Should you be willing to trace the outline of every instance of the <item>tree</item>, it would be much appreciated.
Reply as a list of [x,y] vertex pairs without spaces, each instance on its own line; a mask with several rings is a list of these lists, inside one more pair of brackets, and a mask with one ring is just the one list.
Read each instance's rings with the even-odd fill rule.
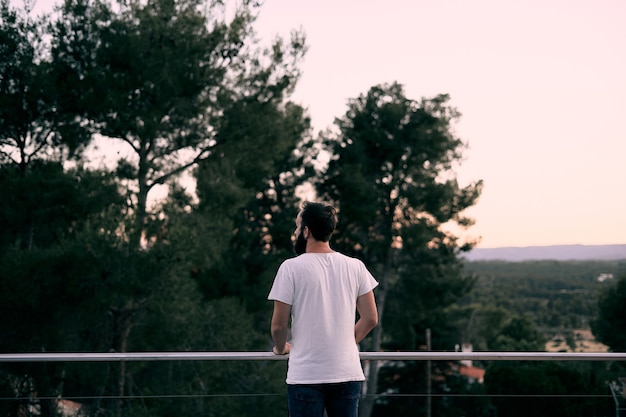
[[[12,194],[14,201],[5,200],[0,205],[4,207],[22,203],[31,198],[41,198],[33,191],[32,186],[42,185],[46,180],[38,176],[54,165],[65,161],[85,141],[85,136],[81,136],[72,115],[65,114],[59,107],[58,91],[54,83],[50,82],[51,70],[49,51],[45,36],[46,18],[32,19],[28,9],[18,10],[11,8],[8,0],[1,0],[0,5],[0,166],[3,185],[7,186],[9,181],[13,184]],[[30,212],[34,207],[19,207],[14,216],[3,216],[2,220],[10,224],[3,231],[3,240],[16,238],[25,250],[33,245],[33,235],[41,233],[36,227],[45,226],[45,221],[35,225],[36,217],[46,210],[39,204],[39,213]],[[52,161],[45,169],[43,160]],[[45,190],[45,194],[54,194],[55,190]],[[8,235],[18,232],[18,236]]]
[[296,33],[288,45],[279,38],[270,49],[258,51],[252,25],[256,16],[257,3],[244,1],[231,8],[221,2],[212,2],[208,8],[199,0],[172,1],[162,0],[111,4],[97,0],[90,4],[83,0],[67,0],[63,7],[63,16],[55,25],[53,56],[57,73],[75,81],[73,91],[81,91],[76,101],[84,104],[86,111],[85,117],[106,138],[123,142],[129,147],[132,157],[119,160],[118,175],[129,180],[135,220],[132,239],[138,246],[148,221],[147,202],[149,192],[154,186],[165,183],[189,168],[219,152],[221,147],[233,139],[220,134],[223,113],[246,97],[266,101],[289,92],[298,76],[297,64],[305,49],[302,35]]
[[27,167],[33,160],[49,158],[62,160],[75,151],[87,138],[78,127],[73,114],[65,114],[59,104],[59,91],[56,84],[51,81],[53,75],[46,33],[46,29],[48,21],[46,17],[32,18],[28,9],[22,10],[11,9],[9,0],[1,0],[0,8],[0,164],[11,164],[18,167],[20,176],[25,176]]
[[622,352],[626,351],[626,275],[622,275],[617,281],[614,286],[605,289],[600,295],[598,301],[598,316],[592,321],[591,325],[593,333],[598,340],[607,345],[615,352]]
[[512,417],[532,415],[544,415],[546,410],[550,410],[550,415],[557,416],[586,416],[592,414],[594,403],[588,397],[594,387],[589,387],[589,381],[585,381],[583,375],[575,369],[565,367],[557,363],[506,363],[502,362],[489,368],[485,375],[485,382],[487,393],[494,396],[493,402],[497,409],[497,416]]
[[[89,352],[126,351],[205,351],[260,350],[266,346],[266,333],[257,326],[241,301],[233,297],[204,302],[195,282],[188,277],[189,264],[175,247],[159,242],[149,252],[131,248],[114,234],[103,235],[100,227],[88,227],[75,239],[50,248],[25,251],[12,249],[0,261],[0,288],[4,296],[0,308],[2,329],[0,352],[64,351]],[[149,415],[171,415],[174,409],[179,416],[203,415],[217,406],[216,416],[249,415],[275,406],[279,399],[269,398],[234,402],[211,396],[246,394],[283,387],[284,375],[280,368],[260,363],[183,362],[154,363],[134,362],[105,363],[52,363],[45,366],[35,363],[8,364],[1,366],[17,379],[22,379],[24,388],[35,387],[41,400],[43,416],[53,415],[53,399],[59,397],[83,397],[82,404],[95,411],[122,416]],[[159,401],[133,401],[123,397],[151,394],[198,396],[192,401],[177,402],[172,398]],[[21,392],[17,401],[25,401],[29,393]]]
[[[442,95],[418,102],[405,97],[402,85],[394,84],[371,87],[368,93],[350,101],[345,115],[337,121],[338,133],[326,135],[324,145],[332,158],[317,187],[318,195],[338,205],[340,220],[334,243],[339,250],[362,259],[381,283],[375,292],[380,318],[379,325],[373,332],[369,349],[376,351],[384,344],[383,329],[392,325],[393,319],[386,316],[386,306],[394,288],[418,291],[422,279],[428,280],[428,292],[408,293],[423,316],[429,305],[428,298],[435,296],[448,303],[468,288],[471,281],[460,276],[460,264],[454,261],[458,253],[469,248],[472,244],[460,244],[458,238],[441,227],[450,221],[466,228],[473,223],[461,213],[476,202],[483,184],[479,181],[461,189],[455,179],[451,168],[462,158],[463,142],[452,133],[451,123],[460,116],[456,110],[447,105],[448,96]],[[362,402],[361,415],[370,416],[377,387],[377,366],[370,373],[367,390],[369,395]]]
[[[46,197],[43,201],[32,194],[18,205],[1,200],[0,207],[7,220],[15,219],[24,206],[37,213],[37,201],[41,202],[42,221],[29,252],[11,246],[0,258],[0,285],[5,303],[0,303],[5,318],[4,349],[61,351],[198,350],[265,349],[267,333],[247,310],[260,309],[241,288],[231,288],[219,300],[202,298],[189,274],[197,265],[215,267],[228,247],[252,249],[246,262],[237,250],[225,262],[239,267],[248,289],[263,287],[276,260],[289,245],[302,157],[293,151],[310,127],[302,108],[284,101],[299,75],[296,64],[306,48],[299,33],[287,44],[279,39],[268,50],[258,50],[251,29],[257,5],[247,0],[231,14],[220,1],[207,8],[195,1],[174,2],[160,1],[122,3],[67,1],[53,25],[48,76],[55,109],[74,118],[82,136],[98,132],[107,140],[121,140],[131,148],[132,157],[120,162],[116,172],[121,184],[130,183],[131,213],[120,208],[118,194],[113,204],[103,196],[117,189],[108,176],[89,175],[79,169],[64,173],[61,163],[29,163],[34,175],[19,183],[9,170],[0,173],[0,187],[10,192],[24,185]],[[210,405],[201,400],[183,410],[172,405],[143,407],[115,398],[140,392],[154,392],[163,386],[184,393],[227,393],[236,380],[235,392],[250,393],[245,389],[282,383],[284,373],[258,365],[173,365],[151,369],[142,364],[120,363],[83,367],[71,364],[15,369],[17,374],[29,376],[45,397],[103,395],[89,405],[119,415],[202,415]],[[167,182],[186,169],[201,164],[198,170],[200,204],[197,208],[175,183],[171,188],[170,202],[147,213],[147,195],[154,185]],[[231,408],[221,407],[218,415],[250,415],[271,407],[272,400],[242,401]],[[190,231],[201,237],[207,229],[227,245],[211,248],[207,263],[197,262],[208,240],[192,241]],[[62,142],[49,140],[53,150],[61,149]],[[53,136],[68,142],[81,136]],[[86,198],[74,200],[76,190],[82,190]],[[13,236],[1,244],[8,247],[17,239]],[[140,236],[150,245],[140,249]],[[42,414],[53,414],[49,406]]]
[[308,174],[302,168],[303,160],[307,155],[306,143],[310,128],[309,121],[302,108],[291,103],[283,105],[277,100],[263,103],[256,100],[240,104],[235,111],[225,113],[224,130],[219,132],[234,140],[222,148],[220,153],[201,164],[197,172],[199,204],[197,215],[203,217],[219,229],[205,233],[202,239],[204,248],[209,248],[221,242],[221,251],[203,250],[198,255],[195,275],[208,298],[231,296],[241,297],[252,312],[264,311],[268,301],[258,295],[268,292],[279,262],[293,253],[291,241],[293,222],[298,210],[296,189],[305,179]]
[[[263,108],[278,108],[286,94],[290,92],[299,74],[297,64],[305,49],[303,36],[296,33],[289,44],[278,38],[269,49],[259,50],[252,28],[258,4],[246,0],[233,7],[215,1],[208,7],[198,0],[175,2],[168,0],[153,0],[146,2],[119,2],[68,0],[63,5],[61,18],[54,24],[52,47],[53,66],[57,82],[65,81],[70,87],[63,101],[65,108],[74,108],[84,124],[108,140],[122,142],[130,149],[131,156],[118,161],[117,176],[128,186],[133,222],[130,227],[122,229],[129,239],[131,255],[144,243],[155,244],[164,239],[157,227],[163,221],[157,213],[148,213],[148,194],[154,186],[174,180],[177,175],[204,161],[219,164],[221,155],[230,149],[279,144],[279,140],[266,144],[253,135],[237,135],[237,129],[245,128],[251,121],[240,118],[248,110],[250,115],[264,114]],[[131,294],[116,314],[124,318],[117,329],[121,350],[129,345],[135,323],[145,311],[144,297]],[[212,218],[210,224],[224,236],[229,236],[228,223],[220,223],[221,218]],[[119,395],[124,393],[125,370],[119,372]],[[146,280],[145,286],[149,296],[152,280]],[[213,254],[213,259],[219,259],[219,247]],[[238,115],[242,124],[237,125],[233,115]],[[239,141],[249,139],[246,145]]]
[[0,163],[14,163],[23,173],[29,161],[48,144],[53,134],[49,128],[49,108],[40,102],[46,95],[44,78],[42,73],[43,61],[39,32],[41,28],[22,13],[10,8],[9,0],[1,0],[0,6],[0,65]]
[[34,160],[29,163],[22,175],[20,167],[10,164],[0,166],[0,195],[12,197],[0,200],[0,248],[4,249],[16,245],[25,251],[37,247],[50,247],[75,234],[84,224],[95,216],[100,216],[114,205],[121,212],[124,201],[111,174],[99,171],[91,171],[78,167],[64,171],[61,163],[42,160]]
[[546,339],[535,327],[530,318],[526,316],[520,317],[512,317],[500,330],[499,334],[493,339],[487,342],[490,350],[499,351],[544,351],[544,348]]
[[508,316],[527,316],[548,339],[558,334],[568,337],[568,333],[573,334],[574,329],[587,328],[590,322],[598,313],[598,293],[610,283],[589,278],[605,275],[619,276],[624,267],[620,262],[602,261],[569,261],[565,262],[547,261],[508,262],[494,261],[475,261],[466,263],[466,270],[476,275],[477,281],[471,292],[458,303],[462,305],[475,304],[469,325],[471,332],[477,337],[470,337],[471,342],[479,349],[486,349],[485,340],[496,340],[490,333],[499,331],[502,326],[485,316],[491,309],[505,309]]

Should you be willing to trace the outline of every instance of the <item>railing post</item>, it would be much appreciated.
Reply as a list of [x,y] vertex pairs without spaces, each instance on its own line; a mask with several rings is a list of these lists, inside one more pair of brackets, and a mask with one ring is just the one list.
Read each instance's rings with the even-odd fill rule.
[[[426,361],[427,370],[426,374],[427,382],[427,417],[431,417],[432,405],[432,399],[431,395],[432,391],[432,380],[431,376],[432,370],[432,364],[430,360]],[[426,328],[426,341],[427,351],[431,351],[431,332],[430,328]]]
[[610,388],[612,395],[614,399],[616,412],[616,417],[620,417],[620,407],[618,395],[618,387],[616,382],[614,381],[613,381],[608,384]]

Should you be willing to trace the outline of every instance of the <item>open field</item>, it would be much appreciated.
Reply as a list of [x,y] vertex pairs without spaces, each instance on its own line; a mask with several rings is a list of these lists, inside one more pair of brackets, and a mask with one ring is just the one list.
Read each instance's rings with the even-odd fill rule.
[[572,332],[574,333],[575,349],[569,346],[564,335],[558,335],[554,337],[546,343],[545,348],[546,352],[607,352],[609,347],[595,340],[593,335],[590,330],[577,329]]

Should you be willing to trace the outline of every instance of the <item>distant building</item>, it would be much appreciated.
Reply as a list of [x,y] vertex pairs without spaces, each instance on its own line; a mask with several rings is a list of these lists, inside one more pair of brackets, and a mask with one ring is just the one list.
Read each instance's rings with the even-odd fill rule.
[[56,406],[60,417],[79,417],[87,415],[82,404],[70,400],[58,398],[56,402]]
[[[461,360],[458,365],[451,364],[451,369],[455,372],[462,376],[467,378],[469,383],[474,383],[476,382],[482,384],[484,381],[485,370],[481,368],[473,366],[473,362],[470,358],[470,360]],[[473,348],[472,344],[468,343],[463,343],[460,347],[462,352],[469,353],[473,352]],[[455,351],[459,351],[459,347],[457,344],[455,347]]]
[[[472,344],[468,343],[463,343],[461,346],[461,351],[465,353],[470,353],[474,350]],[[464,360],[460,361],[461,364],[467,367],[472,367],[473,362],[471,361],[473,360]]]
[[614,275],[609,273],[602,273],[597,277],[597,281],[599,282],[603,282],[607,280],[611,280],[614,279]]
[[472,366],[459,365],[458,370],[459,374],[467,378],[469,383],[477,383],[481,384],[485,382],[484,381],[485,369],[480,368]]

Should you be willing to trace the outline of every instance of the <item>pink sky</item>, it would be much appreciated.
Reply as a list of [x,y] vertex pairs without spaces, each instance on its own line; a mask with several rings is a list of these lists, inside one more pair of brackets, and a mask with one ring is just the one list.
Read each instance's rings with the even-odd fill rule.
[[464,163],[457,171],[462,185],[481,178],[486,184],[479,203],[467,212],[477,221],[468,234],[482,237],[479,247],[520,246],[562,244],[605,244],[626,243],[626,123],[626,2],[617,0],[581,1],[481,1],[363,0],[359,1],[325,0],[266,0],[257,23],[259,34],[266,39],[302,26],[310,48],[303,66],[304,73],[293,99],[308,108],[317,132],[328,127],[345,112],[347,99],[360,95],[376,84],[396,81],[404,85],[408,97],[417,99],[447,92],[462,116],[455,130],[470,146]]
[[[397,81],[404,85],[408,98],[417,99],[448,93],[462,116],[455,130],[469,146],[464,163],[457,171],[461,186],[482,178],[486,184],[480,202],[467,213],[477,220],[468,235],[482,238],[479,247],[521,246],[563,244],[607,244],[626,243],[626,123],[626,2],[621,0],[527,0],[523,1],[443,0],[265,0],[256,28],[261,39],[268,41],[276,35],[286,36],[293,29],[301,27],[307,35],[309,50],[302,68],[304,73],[292,99],[309,109],[316,133],[331,126],[334,118],[344,115],[347,100],[366,92],[373,85]],[[38,0],[37,10],[51,9],[52,0]]]

